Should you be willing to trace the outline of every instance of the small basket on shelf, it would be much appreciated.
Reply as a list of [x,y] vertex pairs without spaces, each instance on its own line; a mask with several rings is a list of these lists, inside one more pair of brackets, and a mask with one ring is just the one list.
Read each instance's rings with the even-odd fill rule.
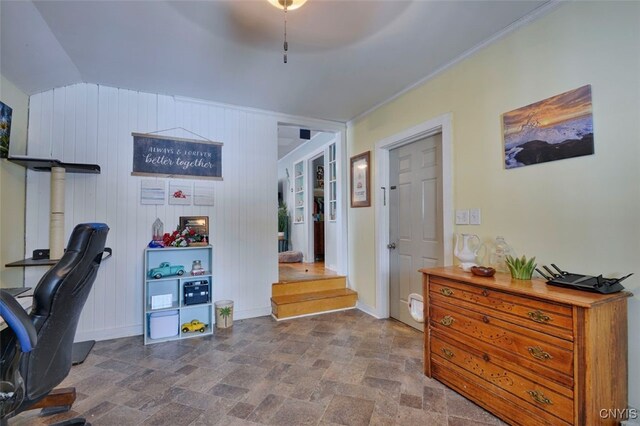
[[209,245],[207,244],[209,243],[205,241],[202,241],[198,242],[190,242],[188,245],[188,246],[193,247],[201,247]]

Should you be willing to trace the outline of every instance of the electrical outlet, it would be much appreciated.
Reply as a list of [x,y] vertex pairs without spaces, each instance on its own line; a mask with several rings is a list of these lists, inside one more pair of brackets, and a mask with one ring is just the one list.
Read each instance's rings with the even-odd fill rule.
[[469,210],[469,221],[471,225],[480,225],[481,223],[481,212],[479,208],[473,208]]
[[469,211],[468,209],[466,210],[456,210],[455,213],[455,219],[456,225],[468,225],[469,223]]

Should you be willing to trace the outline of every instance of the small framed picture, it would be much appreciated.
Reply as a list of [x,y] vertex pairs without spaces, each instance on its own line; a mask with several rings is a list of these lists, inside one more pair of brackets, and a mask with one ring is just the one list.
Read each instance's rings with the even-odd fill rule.
[[179,226],[181,230],[187,227],[194,230],[199,234],[209,236],[208,225],[208,216],[181,216],[179,219]]
[[370,192],[370,151],[351,157],[351,207],[368,207],[371,205]]
[[192,195],[193,191],[191,183],[173,182],[169,182],[169,204],[176,205],[192,205]]

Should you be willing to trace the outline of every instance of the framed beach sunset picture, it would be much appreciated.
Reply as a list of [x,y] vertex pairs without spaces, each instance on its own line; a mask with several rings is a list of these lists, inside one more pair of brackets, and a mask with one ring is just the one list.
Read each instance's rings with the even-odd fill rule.
[[0,158],[8,158],[9,153],[10,137],[11,126],[12,116],[12,108],[0,101]]
[[509,169],[552,161],[594,154],[594,146],[592,106],[591,85],[587,85],[506,113],[502,116],[504,137],[505,167]]

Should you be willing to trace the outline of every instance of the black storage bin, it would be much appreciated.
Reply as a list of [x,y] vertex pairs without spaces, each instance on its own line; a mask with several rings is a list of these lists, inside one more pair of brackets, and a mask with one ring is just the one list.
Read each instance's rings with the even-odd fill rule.
[[184,299],[183,301],[184,305],[192,305],[197,304],[208,303],[210,299],[209,298],[210,295],[209,284],[207,280],[201,280],[184,283],[183,290]]

